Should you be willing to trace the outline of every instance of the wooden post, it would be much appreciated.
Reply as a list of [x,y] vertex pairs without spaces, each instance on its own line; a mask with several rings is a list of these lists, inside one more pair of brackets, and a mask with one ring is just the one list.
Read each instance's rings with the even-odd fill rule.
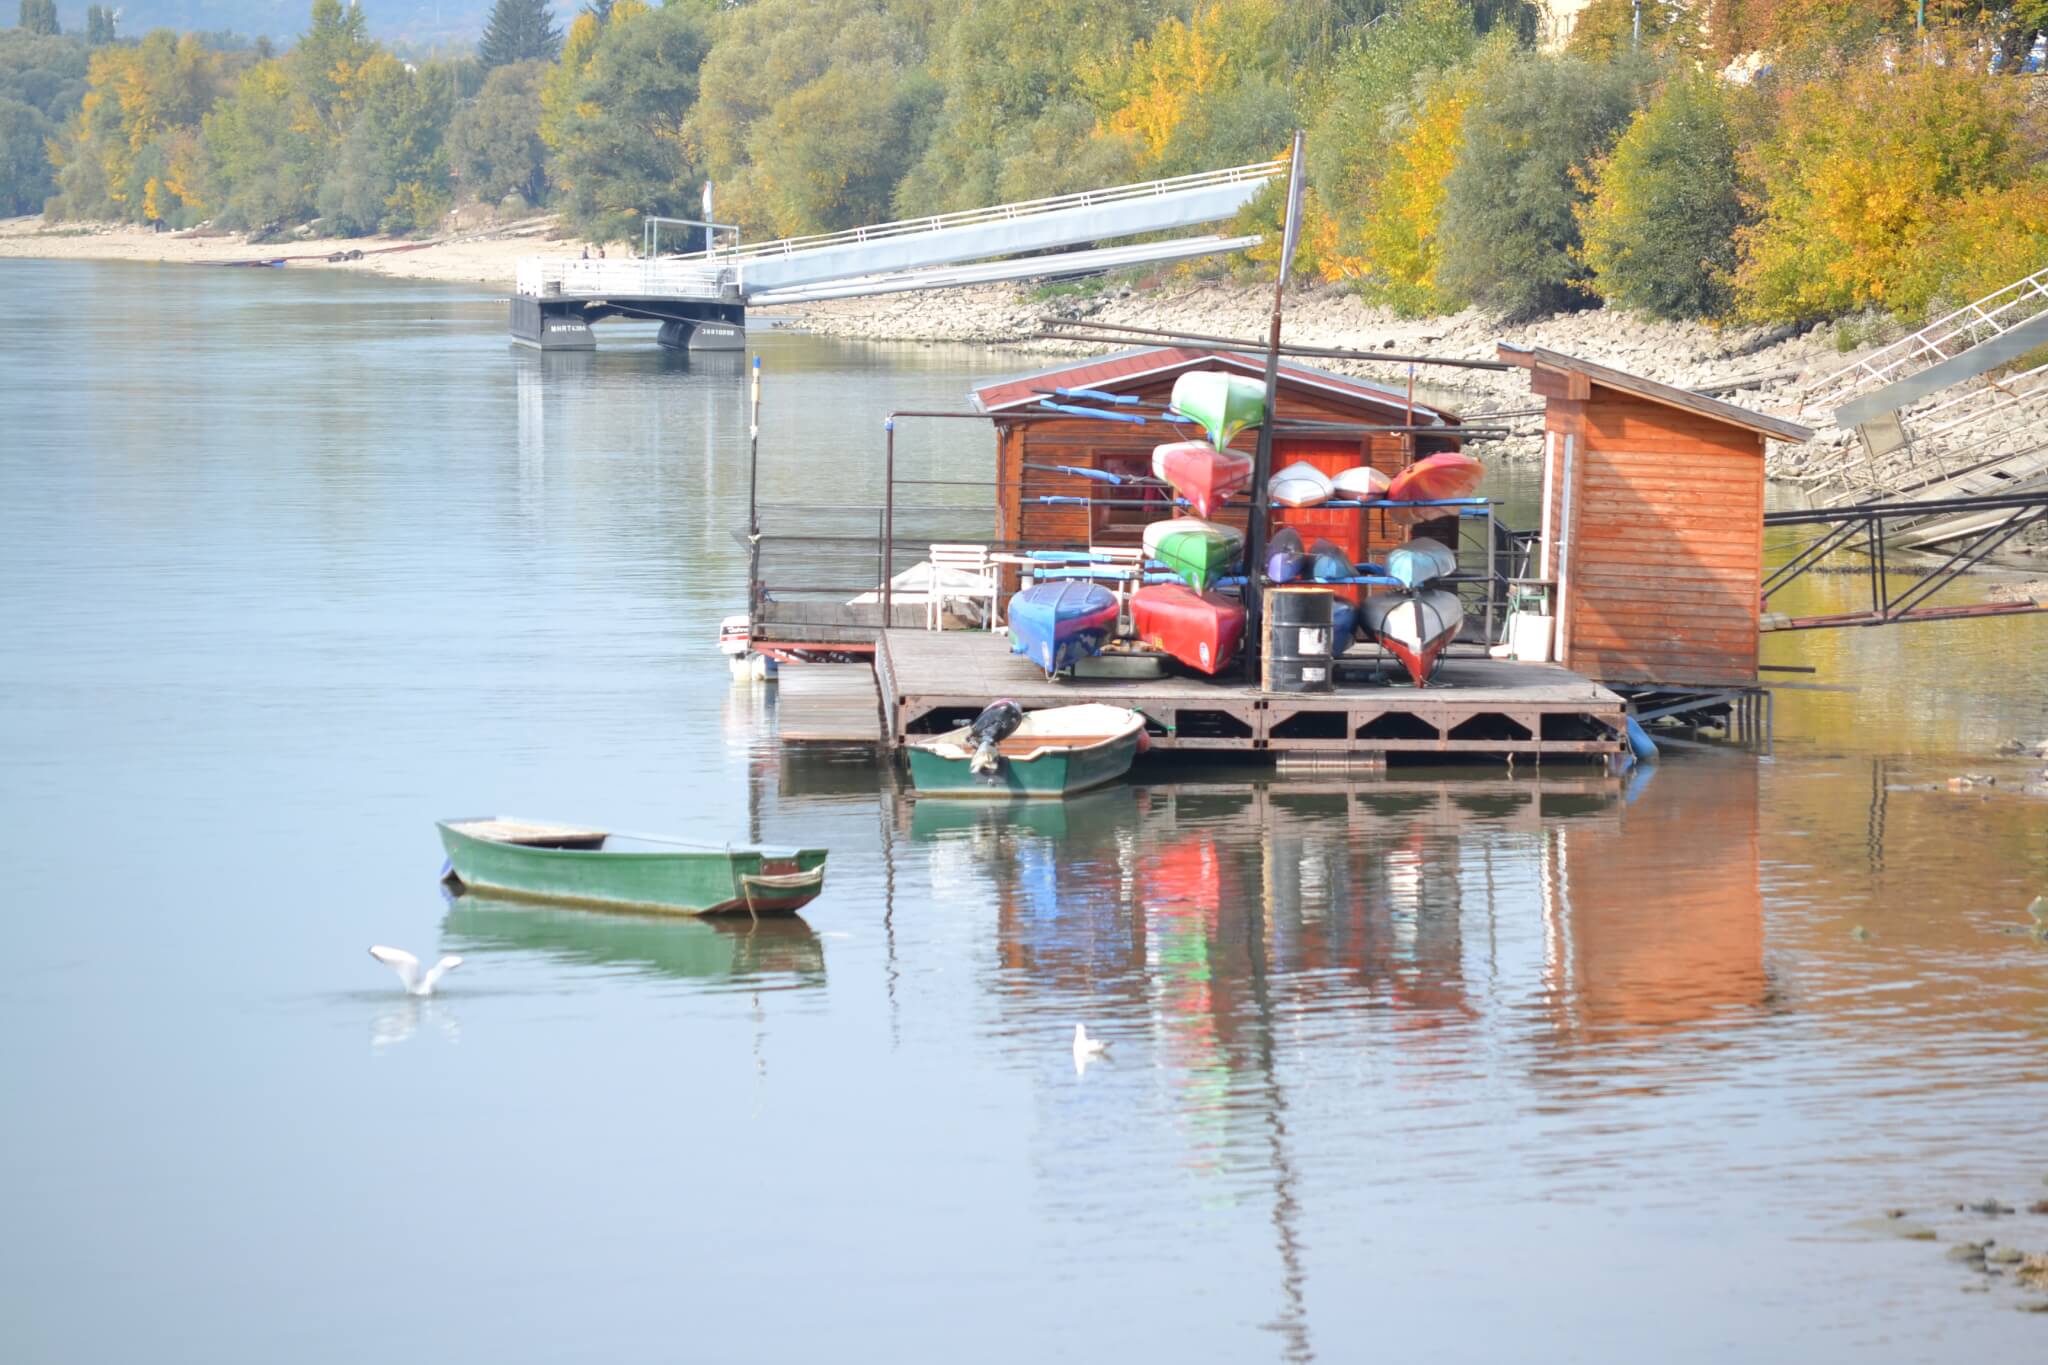
[[882,607],[881,629],[886,631],[892,622],[894,464],[894,435],[895,425],[893,416],[885,420],[885,485],[880,573],[880,595]]
[[750,641],[759,582],[759,551],[760,529],[758,517],[758,441],[761,395],[761,358],[757,355],[753,358],[750,422],[750,454],[748,518],[749,584],[748,608]]

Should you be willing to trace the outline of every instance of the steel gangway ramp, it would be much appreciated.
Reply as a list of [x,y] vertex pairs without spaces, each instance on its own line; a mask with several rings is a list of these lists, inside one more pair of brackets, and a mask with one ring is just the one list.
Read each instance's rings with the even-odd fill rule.
[[[1832,430],[1831,438],[1841,449],[1836,477],[1844,486],[1838,505],[1874,498],[1937,504],[2025,491],[2048,484],[2048,363],[1992,376],[2048,346],[2048,267],[1931,321],[1918,330],[1812,382],[1802,393],[1799,414]],[[1940,544],[1976,532],[1984,519],[1976,514],[1932,515],[1916,527],[1900,519],[1892,537],[1898,546]]]
[[511,312],[513,339],[545,349],[587,349],[595,344],[588,325],[606,316],[625,316],[661,321],[663,344],[701,349],[731,349],[743,345],[745,310],[750,303],[851,296],[963,282],[938,268],[980,261],[972,280],[1020,279],[1240,249],[1258,240],[1247,236],[1157,240],[1106,250],[1099,244],[1175,231],[1231,219],[1288,166],[1283,159],[1058,196],[658,259],[588,259],[536,255],[519,261]]

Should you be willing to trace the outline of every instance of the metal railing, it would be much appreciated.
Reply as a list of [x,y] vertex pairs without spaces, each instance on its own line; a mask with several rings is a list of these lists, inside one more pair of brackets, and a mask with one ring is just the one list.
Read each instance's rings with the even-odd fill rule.
[[1229,184],[1262,181],[1284,174],[1288,166],[1284,157],[1275,160],[1133,184],[859,227],[826,234],[786,238],[742,247],[719,255],[720,261],[736,261],[873,242],[1128,201]]
[[1880,388],[1922,368],[1943,362],[1964,350],[2005,332],[2048,307],[2048,266],[1938,319],[1916,332],[1818,380],[1802,399],[1801,410],[1834,409],[1860,394]]
[[736,273],[721,264],[678,258],[657,260],[526,257],[517,262],[516,289],[519,294],[536,297],[559,295],[582,297],[676,297],[715,300],[737,285]]

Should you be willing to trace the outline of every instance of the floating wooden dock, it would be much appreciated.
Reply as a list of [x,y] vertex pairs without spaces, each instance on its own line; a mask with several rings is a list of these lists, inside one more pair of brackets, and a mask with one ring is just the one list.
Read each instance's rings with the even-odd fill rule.
[[804,663],[785,666],[779,671],[776,704],[778,730],[782,743],[834,747],[880,747],[884,738],[874,671],[868,663]]
[[[883,742],[892,747],[965,723],[993,700],[1008,697],[1028,709],[1092,702],[1137,708],[1151,720],[1152,748],[1166,751],[1267,754],[1294,759],[1311,757],[1383,763],[1389,755],[1609,759],[1626,751],[1626,703],[1620,695],[1560,666],[1454,655],[1428,689],[1371,682],[1375,660],[1341,661],[1355,683],[1326,694],[1268,693],[1252,684],[1171,676],[1149,679],[1090,678],[1048,682],[1036,666],[1009,651],[1006,637],[981,632],[890,629],[881,633],[875,657]],[[784,689],[808,667],[799,664],[783,672]]]

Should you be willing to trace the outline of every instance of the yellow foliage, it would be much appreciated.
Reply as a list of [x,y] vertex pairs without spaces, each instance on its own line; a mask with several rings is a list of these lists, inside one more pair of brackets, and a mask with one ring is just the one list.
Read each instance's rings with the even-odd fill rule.
[[1468,72],[1437,80],[1403,131],[1390,146],[1376,197],[1376,212],[1362,225],[1360,254],[1367,295],[1407,315],[1454,311],[1463,304],[1442,294],[1437,278],[1441,259],[1438,225],[1447,179],[1463,147],[1465,115],[1478,85]]
[[1199,100],[1232,88],[1243,74],[1232,53],[1254,50],[1257,36],[1280,17],[1280,0],[1220,0],[1197,10],[1189,22],[1170,16],[1114,63],[1091,70],[1084,82],[1109,109],[1097,129],[1098,135],[1135,137],[1153,162],[1165,154],[1175,134]]
[[1751,168],[1761,186],[1759,221],[1738,233],[1743,258],[1735,279],[1743,315],[1759,321],[1822,319],[1874,305],[1908,318],[1925,307],[1935,286],[1926,255],[1941,249],[1951,221],[1975,195],[2019,184],[2028,176],[2028,152],[2020,130],[2024,106],[2019,83],[1952,65],[1928,64],[1892,74],[1870,65],[1837,80],[1803,87],[1792,95],[1773,136],[1750,153]]

